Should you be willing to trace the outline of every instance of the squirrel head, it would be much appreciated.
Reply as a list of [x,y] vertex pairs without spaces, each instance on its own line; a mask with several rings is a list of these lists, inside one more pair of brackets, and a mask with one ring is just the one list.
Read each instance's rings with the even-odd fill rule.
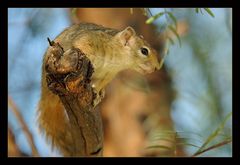
[[130,68],[142,74],[151,73],[155,71],[160,69],[160,62],[158,58],[157,51],[150,46],[143,38],[143,37],[136,34],[135,30],[131,27],[128,27],[123,30],[117,33],[115,36],[120,43],[121,47],[123,47],[121,54],[126,58],[126,63],[130,64]]

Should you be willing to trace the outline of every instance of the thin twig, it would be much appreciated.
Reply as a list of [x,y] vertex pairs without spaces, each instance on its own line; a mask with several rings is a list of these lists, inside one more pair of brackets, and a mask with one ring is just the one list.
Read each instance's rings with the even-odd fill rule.
[[33,157],[34,156],[39,156],[39,154],[34,143],[34,141],[31,133],[23,118],[16,105],[10,96],[8,96],[8,104],[10,108],[16,117],[22,128],[25,135],[26,136],[29,143],[31,147]]
[[147,8],[148,11],[151,17],[153,16],[152,12],[151,12],[150,8]]
[[14,135],[11,129],[10,128],[9,126],[8,129],[8,156],[11,156],[9,157],[14,156],[12,157],[17,156],[22,156],[22,154],[19,148],[16,143]]
[[194,157],[195,157],[203,153],[208,151],[222,146],[232,142],[232,139],[230,139],[225,141],[224,141],[220,143],[210,146],[210,147],[198,152],[191,156]]

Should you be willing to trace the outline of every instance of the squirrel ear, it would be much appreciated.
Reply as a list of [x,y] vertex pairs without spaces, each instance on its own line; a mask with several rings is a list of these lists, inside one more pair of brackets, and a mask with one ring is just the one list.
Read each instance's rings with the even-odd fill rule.
[[120,39],[123,44],[126,45],[131,37],[135,35],[136,35],[136,34],[135,30],[131,27],[130,26],[124,29],[124,30],[120,32]]

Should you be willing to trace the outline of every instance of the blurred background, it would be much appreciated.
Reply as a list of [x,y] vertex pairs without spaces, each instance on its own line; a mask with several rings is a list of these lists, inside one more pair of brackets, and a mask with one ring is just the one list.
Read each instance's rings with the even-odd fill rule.
[[[62,156],[59,152],[51,149],[51,144],[46,141],[43,135],[39,132],[37,122],[37,110],[41,89],[41,69],[43,56],[48,46],[47,37],[53,39],[62,31],[73,23],[90,22],[118,29],[123,29],[127,26],[132,26],[140,34],[159,52],[159,56],[165,59],[163,67],[160,71],[144,76],[132,71],[121,72],[107,87],[106,96],[99,108],[102,114],[104,130],[104,151],[103,156],[165,156],[169,157],[182,156],[199,156],[228,157],[232,156],[232,120],[231,116],[232,108],[232,10],[228,8],[207,9],[157,8],[144,9],[136,8],[106,8],[52,9],[10,8],[8,12],[8,93],[9,97],[8,120],[8,156],[36,156],[36,152],[40,156]],[[151,22],[145,23],[149,18],[153,18]],[[31,139],[26,137],[32,137],[33,145]],[[34,145],[37,147],[34,152]]]

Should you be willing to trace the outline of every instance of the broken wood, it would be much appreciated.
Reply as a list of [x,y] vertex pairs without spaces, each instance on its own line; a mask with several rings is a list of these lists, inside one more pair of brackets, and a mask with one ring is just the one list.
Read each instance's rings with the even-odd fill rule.
[[103,146],[103,133],[101,116],[99,111],[93,107],[93,103],[96,96],[91,86],[91,77],[94,70],[92,65],[90,61],[86,56],[80,49],[74,48],[64,51],[60,44],[55,42],[48,39],[50,45],[51,53],[45,65],[45,69],[47,73],[46,78],[49,89],[55,94],[58,95],[65,108],[69,121],[71,130],[70,131],[75,145],[73,147],[75,152],[70,156],[102,156]]

